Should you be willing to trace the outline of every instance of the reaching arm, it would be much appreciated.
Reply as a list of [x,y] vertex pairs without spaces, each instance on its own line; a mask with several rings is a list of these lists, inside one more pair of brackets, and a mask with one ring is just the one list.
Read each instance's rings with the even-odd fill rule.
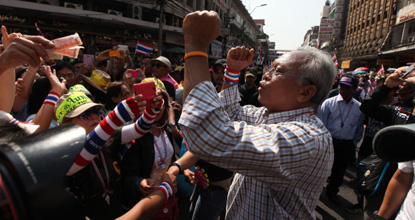
[[[13,106],[13,112],[17,112],[21,111],[27,101],[28,98],[33,86],[38,67],[30,67],[26,70],[25,74],[21,80],[21,86],[23,90],[20,94],[18,91],[17,89],[16,95]],[[18,83],[20,83],[19,79],[18,78]],[[16,88],[18,88],[17,86],[16,84]]]
[[390,181],[385,194],[382,204],[378,213],[378,215],[382,217],[387,219],[391,217],[392,215],[398,211],[407,195],[412,183],[413,177],[413,172],[409,173],[403,172],[398,168],[394,175]]
[[[152,193],[141,200],[135,206],[122,216],[116,219],[121,220],[139,219],[141,220],[146,219],[150,219],[154,216],[165,201],[167,201],[170,196],[169,195],[165,188],[157,187]],[[177,193],[177,185],[176,178],[173,174],[163,173],[161,181],[164,183],[168,183],[170,186],[173,194]]]
[[41,58],[47,62],[49,58],[45,49],[50,49],[54,47],[54,45],[51,41],[39,36],[32,36],[17,34],[16,33],[8,34],[6,29],[3,25],[1,28],[2,36],[2,41],[6,50],[0,54],[0,84],[1,82],[0,91],[0,110],[10,112],[13,105],[14,100],[15,86],[14,82],[15,74],[14,70],[16,66],[23,64],[27,64],[30,66],[39,66],[41,62]]
[[45,72],[51,84],[51,90],[43,103],[41,107],[32,121],[35,124],[40,125],[36,132],[44,131],[48,129],[52,120],[56,103],[61,95],[67,91],[65,86],[66,80],[60,82],[56,75],[56,70],[51,71],[50,66],[43,66]]

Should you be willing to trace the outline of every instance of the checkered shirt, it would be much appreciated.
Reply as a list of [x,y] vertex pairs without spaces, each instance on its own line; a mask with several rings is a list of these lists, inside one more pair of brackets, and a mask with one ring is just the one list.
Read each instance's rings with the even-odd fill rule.
[[223,91],[218,96],[211,82],[206,81],[197,85],[190,93],[185,102],[180,121],[190,151],[200,158],[220,167],[236,172],[227,200],[227,219],[315,219],[314,211],[327,178],[330,173],[334,157],[331,135],[314,113],[312,108],[307,108],[277,113],[269,113],[266,108],[258,108],[251,106],[240,107],[239,102],[240,98],[237,85]]

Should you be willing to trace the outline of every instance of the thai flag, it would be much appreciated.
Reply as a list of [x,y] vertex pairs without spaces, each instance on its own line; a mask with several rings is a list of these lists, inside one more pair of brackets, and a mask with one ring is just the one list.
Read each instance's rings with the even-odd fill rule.
[[258,65],[262,65],[263,61],[261,49],[261,46],[259,46],[258,49],[258,54],[257,63]]
[[338,63],[336,54],[333,54],[332,59],[335,65],[338,66]]
[[137,42],[136,50],[135,53],[138,54],[151,55],[153,51],[153,46],[149,45],[139,42]]
[[232,48],[236,47],[235,43],[232,43]]
[[383,63],[381,67],[378,71],[377,74],[377,76],[380,76],[384,74],[385,72],[383,65]]
[[341,75],[344,73],[344,69],[340,69],[339,72],[340,76]]
[[35,23],[35,27],[37,31],[39,34],[40,35],[43,37],[44,37],[44,35],[38,26],[37,23]]
[[179,62],[179,66],[181,66],[184,62],[184,58],[182,57]]

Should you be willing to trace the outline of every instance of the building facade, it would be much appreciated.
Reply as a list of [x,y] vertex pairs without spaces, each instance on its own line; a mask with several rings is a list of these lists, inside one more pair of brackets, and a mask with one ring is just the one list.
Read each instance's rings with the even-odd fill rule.
[[[49,40],[78,32],[84,44],[85,49],[81,53],[93,54],[118,45],[127,45],[133,54],[138,41],[153,46],[155,50],[154,56],[158,55],[159,49],[167,56],[172,57],[173,61],[181,59],[184,54],[184,41],[182,33],[182,22],[186,14],[198,10],[215,10],[222,19],[222,31],[219,37],[211,45],[208,52],[210,58],[215,59],[222,58],[233,43],[253,47],[257,44],[256,40],[259,30],[247,12],[240,0],[138,0],[134,1],[128,0],[29,0],[23,1],[11,0],[0,0],[0,21],[7,27],[9,32],[17,32],[36,35],[38,34],[35,28],[35,22]],[[230,12],[237,21],[230,21]],[[234,36],[235,42],[225,39]],[[160,49],[159,42],[163,42]],[[230,23],[235,23],[230,28]]]

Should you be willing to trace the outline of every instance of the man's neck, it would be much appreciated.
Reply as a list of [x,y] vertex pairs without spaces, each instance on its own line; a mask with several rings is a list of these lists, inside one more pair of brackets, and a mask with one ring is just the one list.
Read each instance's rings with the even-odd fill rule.
[[255,85],[251,84],[253,85],[249,85],[245,84],[245,88],[248,89],[254,88],[252,87]]

